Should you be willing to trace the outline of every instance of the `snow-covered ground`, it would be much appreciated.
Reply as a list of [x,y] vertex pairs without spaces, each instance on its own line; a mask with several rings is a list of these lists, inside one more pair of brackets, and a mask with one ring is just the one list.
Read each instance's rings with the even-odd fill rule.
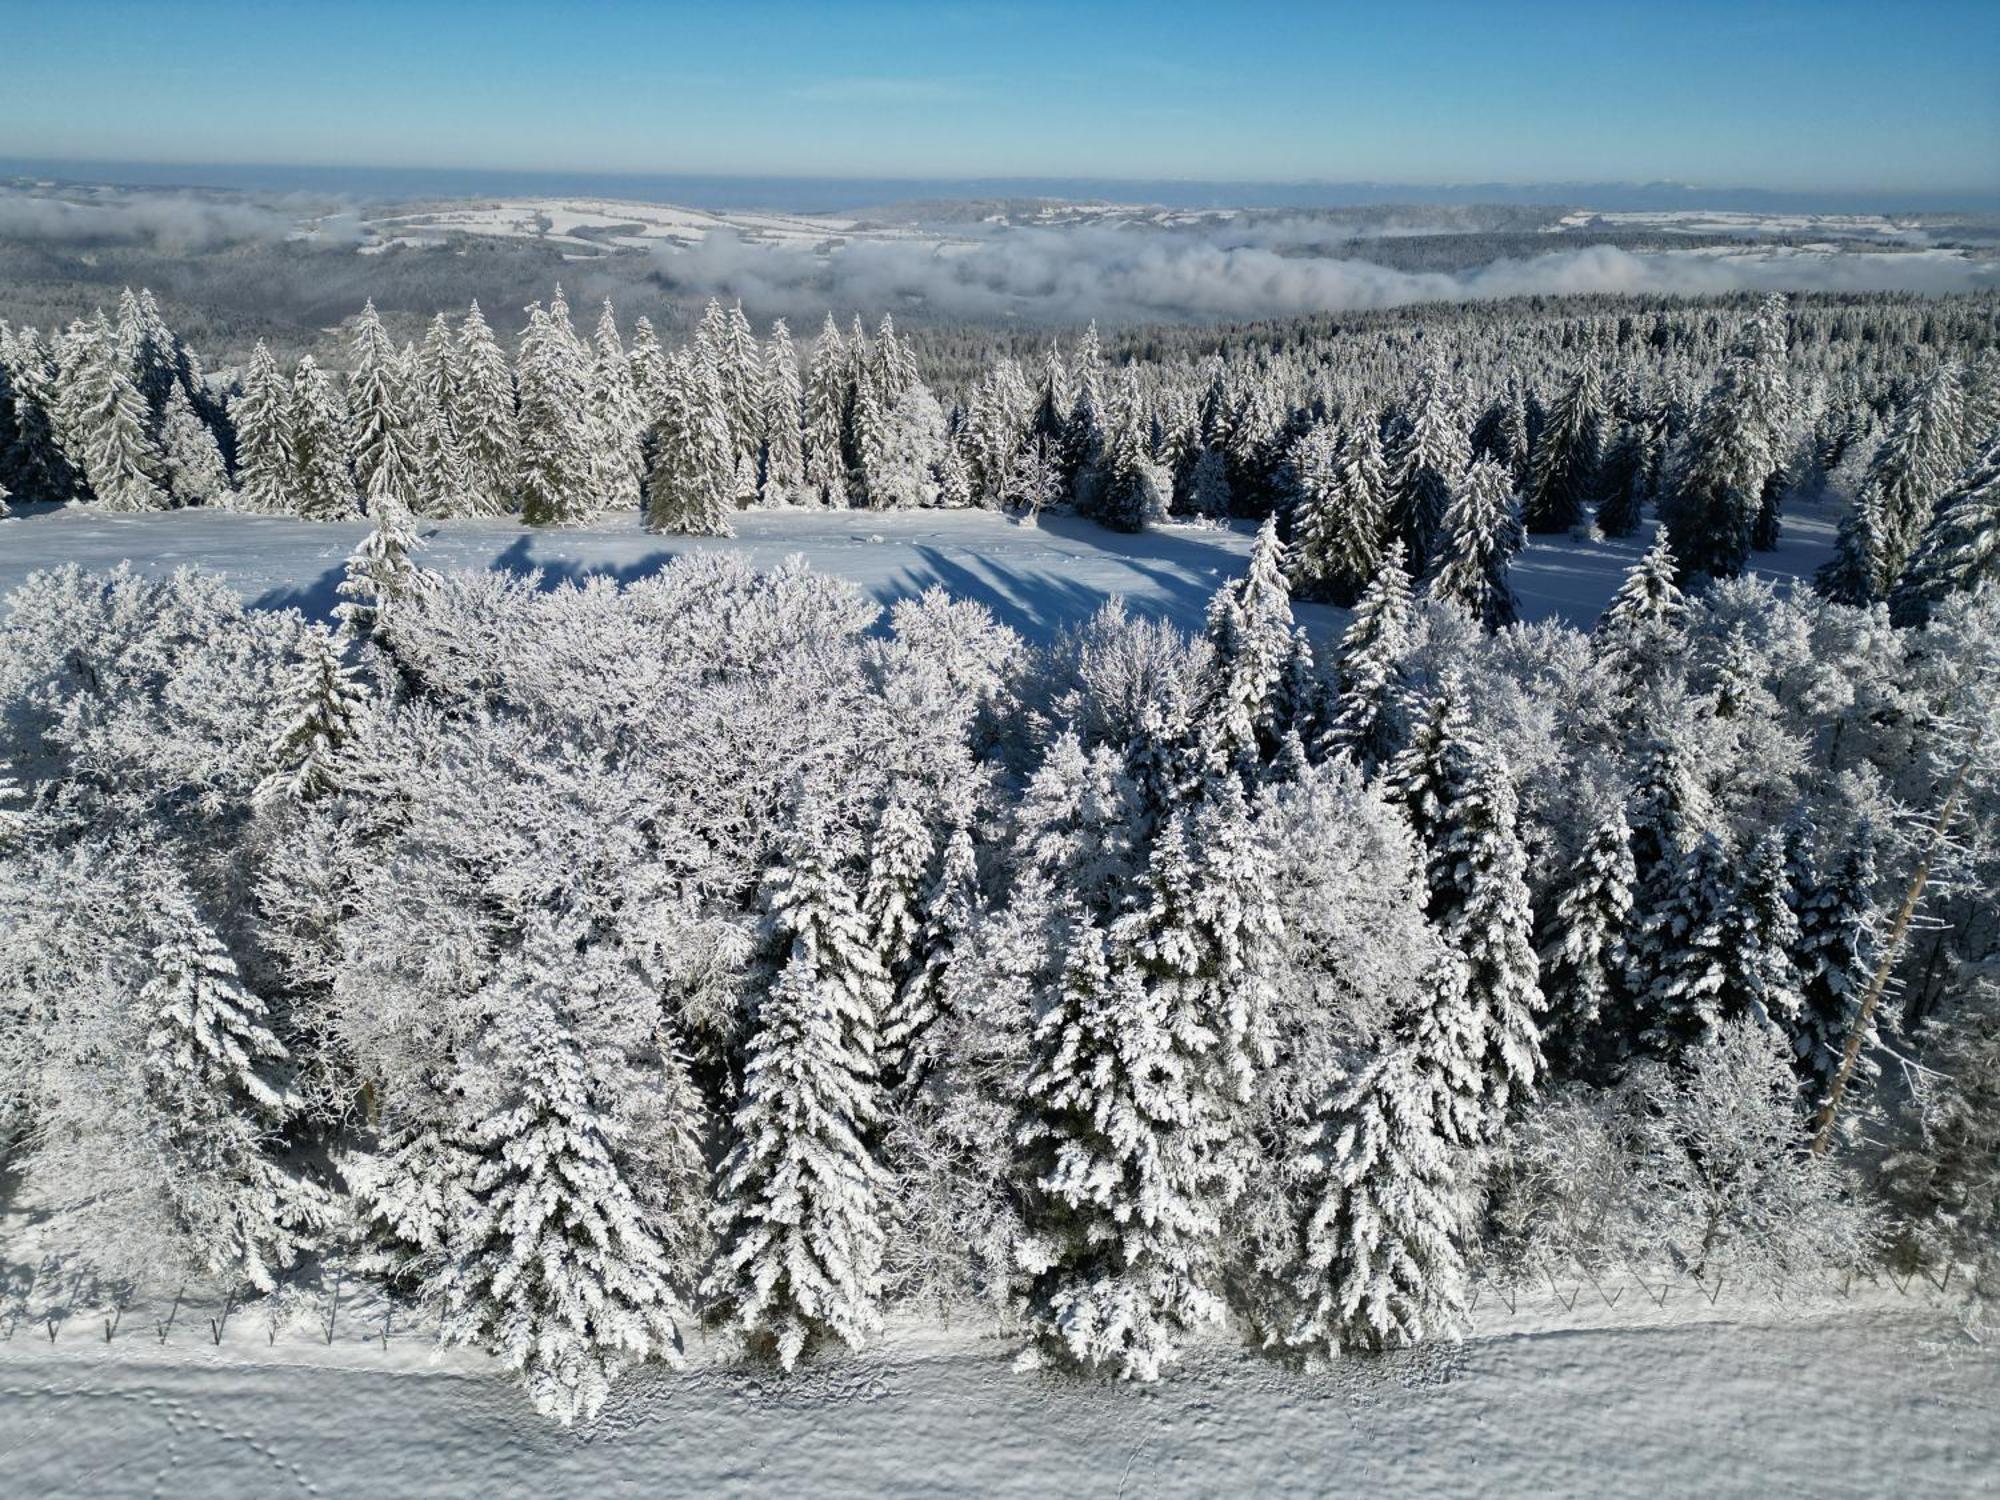
[[[720,547],[741,549],[759,566],[774,566],[793,553],[848,579],[886,603],[935,585],[986,605],[1003,623],[1041,640],[1117,595],[1137,610],[1199,629],[1209,597],[1221,583],[1241,572],[1251,544],[1252,528],[1169,525],[1128,537],[1070,517],[1047,517],[1034,527],[987,511],[837,512],[801,510],[741,513],[733,540],[647,535],[633,518],[572,530],[534,530],[504,519],[423,523],[426,567],[541,571],[550,581],[601,574],[629,580],[654,572],[681,554]],[[314,523],[200,510],[138,515],[110,513],[93,507],[28,507],[23,515],[0,523],[0,594],[37,569],[70,561],[97,570],[125,561],[152,571],[194,564],[227,574],[244,597],[265,606],[297,605],[313,613],[330,614],[345,561],[368,523]],[[1648,538],[1584,543],[1564,537],[1535,539],[1514,565],[1513,578],[1524,618],[1592,623]],[[1834,527],[1829,515],[1808,512],[1787,517],[1785,545],[1756,559],[1759,570],[1780,580],[1807,577],[1831,552]],[[1300,621],[1318,633],[1336,628],[1345,616],[1334,608],[1300,605]]]
[[717,1360],[696,1345],[690,1370],[630,1373],[596,1421],[567,1432],[533,1416],[520,1392],[480,1357],[456,1353],[432,1365],[424,1336],[403,1331],[383,1345],[356,1319],[331,1346],[304,1335],[268,1342],[253,1312],[240,1313],[218,1347],[200,1310],[189,1308],[166,1341],[130,1314],[111,1343],[90,1323],[45,1330],[22,1322],[0,1349],[0,1492],[27,1497],[375,1495],[593,1497],[687,1495],[1438,1495],[1571,1497],[1943,1497],[2000,1493],[2000,1357],[1963,1324],[1959,1297],[1935,1295],[1920,1282],[1908,1297],[1885,1288],[1793,1312],[1678,1290],[1662,1312],[1627,1286],[1613,1309],[1523,1297],[1514,1316],[1488,1297],[1481,1328],[1465,1343],[1304,1373],[1219,1342],[1196,1348],[1162,1385],[1144,1388],[1016,1372],[1008,1339],[903,1327],[870,1351],[809,1362],[792,1375]]

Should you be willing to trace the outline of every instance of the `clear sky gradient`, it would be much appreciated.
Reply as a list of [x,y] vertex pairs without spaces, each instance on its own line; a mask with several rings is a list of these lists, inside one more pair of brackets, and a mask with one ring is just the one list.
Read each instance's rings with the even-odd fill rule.
[[860,176],[1149,177],[1249,181],[1522,182],[1679,180],[1720,187],[1978,192],[2000,189],[2000,3],[1713,3],[1709,0],[1334,4],[1156,0],[1149,4],[659,3],[568,4],[509,0],[185,0],[0,0],[8,57],[0,84],[0,157]]

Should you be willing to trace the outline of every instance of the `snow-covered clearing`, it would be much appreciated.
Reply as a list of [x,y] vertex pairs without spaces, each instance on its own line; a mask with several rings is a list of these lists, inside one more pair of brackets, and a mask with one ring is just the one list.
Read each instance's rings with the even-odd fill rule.
[[48,1497],[198,1494],[213,1500],[298,1494],[468,1496],[1067,1494],[1694,1496],[1962,1496],[2000,1492],[2000,1359],[1964,1331],[1955,1304],[1918,1284],[1907,1298],[1887,1288],[1802,1311],[1717,1304],[1682,1286],[1661,1312],[1629,1285],[1613,1311],[1523,1295],[1514,1316],[1488,1297],[1479,1332],[1462,1345],[1301,1373],[1221,1342],[1200,1347],[1158,1387],[1019,1374],[1005,1338],[903,1328],[869,1351],[811,1362],[789,1377],[692,1353],[691,1370],[630,1373],[596,1421],[569,1432],[534,1417],[518,1390],[481,1357],[456,1353],[433,1365],[422,1335],[398,1331],[384,1348],[358,1320],[330,1346],[303,1334],[270,1343],[250,1310],[213,1346],[203,1309],[189,1309],[164,1343],[130,1313],[112,1344],[91,1325],[63,1327],[54,1341],[24,1322],[0,1348],[0,1469],[7,1493]]
[[[550,582],[603,574],[627,581],[653,573],[679,555],[721,547],[739,549],[764,568],[797,553],[887,603],[935,586],[986,605],[1002,623],[1041,640],[1117,595],[1137,610],[1199,629],[1208,600],[1221,583],[1242,573],[1254,532],[1246,522],[1228,529],[1176,524],[1130,536],[1069,517],[1047,517],[1034,526],[989,511],[793,511],[748,511],[736,517],[734,539],[650,535],[635,518],[576,529],[534,530],[508,519],[423,522],[426,567],[541,571]],[[32,507],[0,525],[0,594],[38,569],[73,561],[90,570],[126,562],[155,572],[193,564],[225,573],[245,597],[262,606],[297,605],[320,616],[331,613],[346,558],[369,523],[318,523],[200,510],[133,515],[85,507]],[[1647,527],[1638,538],[1584,543],[1562,538],[1535,537],[1512,569],[1523,617],[1590,625],[1650,537]],[[1834,525],[1829,515],[1810,512],[1787,517],[1785,545],[1754,560],[1759,571],[1780,580],[1806,578],[1831,553]],[[1302,603],[1298,618],[1315,633],[1336,628],[1345,612]]]

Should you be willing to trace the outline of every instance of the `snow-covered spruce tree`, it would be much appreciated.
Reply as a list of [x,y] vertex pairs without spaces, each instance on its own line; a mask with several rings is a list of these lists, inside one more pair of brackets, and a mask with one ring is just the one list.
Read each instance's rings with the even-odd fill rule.
[[769,896],[775,933],[788,944],[772,988],[761,1001],[751,1039],[732,1147],[718,1174],[714,1227],[721,1247],[705,1290],[715,1314],[789,1369],[813,1342],[829,1335],[857,1348],[878,1325],[885,1183],[864,1139],[880,1117],[875,1044],[884,981],[862,917],[820,841],[800,840],[792,862],[775,873]]
[[1575,530],[1585,520],[1598,497],[1605,413],[1599,371],[1594,362],[1582,362],[1549,409],[1547,422],[1534,449],[1523,507],[1523,524],[1532,533],[1562,533]]
[[59,436],[59,371],[49,343],[34,329],[9,330],[0,319],[0,399],[12,424],[0,449],[0,471],[19,498],[59,502],[73,499],[83,483]]
[[1796,953],[1801,938],[1788,840],[1776,829],[1759,839],[1744,861],[1734,921],[1736,936],[1731,949],[1733,988],[1740,992],[1742,1010],[1760,1025],[1790,1040],[1799,1028],[1803,1002]]
[[136,998],[145,1023],[145,1093],[158,1122],[163,1188],[191,1248],[210,1273],[239,1273],[264,1292],[275,1287],[274,1271],[289,1268],[325,1226],[332,1208],[325,1192],[275,1160],[279,1134],[295,1110],[278,1073],[288,1054],[270,1027],[265,1003],[242,985],[234,959],[182,889],[157,892],[150,924],[160,935],[150,954],[152,975]]
[[786,506],[806,499],[803,420],[804,395],[797,357],[785,322],[781,319],[773,323],[765,363],[761,424],[764,458],[761,497],[765,506]]
[[559,290],[551,310],[536,302],[528,310],[528,324],[521,337],[518,361],[518,484],[522,519],[532,526],[584,525],[597,512],[597,467],[588,408],[589,370],[583,346],[569,324],[567,310]]
[[410,505],[420,493],[410,397],[405,370],[370,300],[358,318],[351,343],[351,369],[347,385],[347,427],[355,482],[370,503],[378,493],[392,494]]
[[1606,537],[1621,538],[1635,534],[1641,525],[1655,460],[1642,425],[1635,421],[1621,424],[1605,450],[1598,472],[1596,520],[1597,529]]
[[[1823,868],[1816,835],[1809,824],[1795,831],[1791,852],[1798,930],[1793,950],[1801,1001],[1793,1029],[1794,1049],[1811,1105],[1818,1106],[1841,1063],[1842,1054],[1861,1016],[1862,998],[1878,956],[1878,907],[1874,896],[1877,874],[1873,835],[1868,822],[1857,823],[1850,844],[1832,868]],[[1872,1016],[1856,1061],[1856,1077],[1864,1083],[1878,1075],[1877,1024]]]
[[463,1190],[467,1220],[450,1228],[440,1266],[424,1283],[425,1298],[439,1309],[442,1341],[486,1346],[519,1375],[537,1409],[565,1424],[597,1412],[622,1368],[657,1356],[678,1364],[685,1293],[661,1231],[659,1206],[647,1200],[663,1191],[693,1197],[701,1180],[694,1093],[671,1055],[660,1060],[670,1105],[659,1124],[672,1138],[643,1143],[652,1162],[667,1165],[666,1182],[635,1181],[629,1123],[617,1108],[621,1082],[606,1075],[622,1065],[611,1049],[588,1047],[565,1009],[578,963],[590,964],[570,935],[551,922],[523,945],[508,994],[471,1056],[459,1086],[467,1119],[461,1140],[474,1165]]
[[1426,365],[1404,405],[1405,424],[1388,456],[1391,521],[1404,550],[1407,567],[1419,577],[1428,570],[1455,486],[1472,455],[1451,379],[1439,364]]
[[353,738],[367,701],[367,691],[359,680],[359,670],[344,663],[340,637],[324,626],[313,626],[303,641],[303,656],[285,698],[267,756],[271,768],[256,790],[257,801],[311,802],[342,790],[339,753]]
[[1342,429],[1336,446],[1333,430],[1323,425],[1312,429],[1293,446],[1293,462],[1298,488],[1291,556],[1293,585],[1299,596],[1352,608],[1378,571],[1383,553],[1387,476],[1374,423],[1357,421]]
[[904,784],[894,787],[879,816],[870,845],[861,914],[883,978],[881,1032],[896,1031],[899,1041],[881,1047],[881,1070],[886,1078],[900,1078],[905,1048],[902,1044],[915,1029],[901,1013],[900,1000],[909,982],[925,963],[923,901],[936,848],[935,839],[925,820],[916,785]]
[[1630,983],[1643,998],[1644,1045],[1655,1054],[1672,1058],[1714,1036],[1724,1019],[1738,1010],[1730,990],[1734,967],[1731,946],[1740,936],[1737,897],[1727,850],[1713,832],[1703,832],[1679,861],[1664,900],[1645,906],[1639,940],[1634,945]]
[[951,973],[962,944],[970,941],[981,912],[977,857],[971,829],[957,820],[946,834],[936,876],[923,894],[921,925],[914,944],[913,960],[885,1009],[879,1040],[886,1071],[899,1072],[906,1084],[915,1083],[937,1061],[931,1037],[950,1003]]
[[2000,585],[2000,438],[1996,438],[1977,462],[1939,499],[1910,563],[1896,583],[1891,598],[1892,619],[1899,625],[1925,624],[1933,607],[1954,592],[1968,592]]
[[1460,605],[1489,630],[1496,630],[1515,621],[1518,607],[1507,575],[1511,560],[1523,542],[1510,476],[1502,465],[1490,459],[1474,459],[1462,471],[1443,521],[1440,548],[1425,590],[1430,598]]
[[765,412],[764,369],[754,332],[739,300],[722,314],[715,346],[717,376],[729,425],[733,463],[740,464],[747,460],[754,470],[759,459]]
[[1438,685],[1413,731],[1410,744],[1385,773],[1386,785],[1405,807],[1424,850],[1430,916],[1444,938],[1465,960],[1465,999],[1481,1031],[1480,1133],[1483,1140],[1496,1138],[1510,1105],[1531,1095],[1543,1067],[1538,1016],[1544,1008],[1515,789],[1499,757],[1473,730],[1462,706],[1460,685],[1450,676]]
[[495,514],[517,508],[516,489],[519,461],[519,445],[514,380],[505,355],[475,301],[469,307],[459,333],[458,381],[448,411],[451,427],[462,448],[473,476],[478,511]]
[[1284,1335],[1290,1345],[1333,1355],[1346,1351],[1376,1351],[1415,1344],[1455,1325],[1464,1308],[1468,1281],[1460,1240],[1470,1219],[1469,1161],[1440,1128],[1436,1076],[1420,1066],[1414,1042],[1395,1041],[1336,1086],[1325,1118],[1318,1122],[1303,1163],[1313,1204],[1302,1228],[1297,1293],[1302,1312]]
[[349,463],[344,408],[330,380],[309,355],[302,357],[294,373],[290,404],[292,513],[307,520],[341,520],[354,516],[357,499]]
[[1751,319],[1721,367],[1667,480],[1660,511],[1684,576],[1737,577],[1748,564],[1752,532],[1766,481],[1778,463],[1777,441],[1791,398],[1785,367],[1786,309],[1783,295],[1773,295]]
[[654,431],[653,468],[647,479],[647,528],[652,531],[725,536],[732,534],[735,477],[727,414],[713,367],[698,347],[670,358],[665,408]]
[[163,474],[172,497],[181,505],[227,505],[233,497],[227,467],[213,431],[196,412],[184,388],[176,383],[169,390],[159,431]]
[[1659,527],[1651,547],[1626,574],[1594,629],[1593,644],[1596,652],[1628,694],[1635,694],[1642,684],[1675,666],[1686,644],[1687,599],[1675,582],[1678,569],[1665,527]]
[[1292,653],[1294,623],[1286,577],[1286,550],[1273,515],[1260,527],[1244,577],[1220,587],[1212,598],[1207,613],[1207,636],[1213,650],[1213,685],[1202,715],[1202,729],[1216,764],[1249,772],[1270,759],[1289,725],[1281,720],[1281,695],[1287,663]]
[[588,375],[588,407],[597,472],[594,484],[602,508],[630,513],[640,509],[642,472],[641,435],[645,425],[638,403],[630,365],[610,298],[604,300],[595,330]]
[[75,457],[95,499],[111,510],[141,511],[167,508],[171,499],[159,483],[165,465],[149,432],[149,413],[145,401],[123,365],[113,331],[100,315],[94,322],[77,326],[72,360],[64,363],[58,393],[63,428],[75,437]]
[[407,506],[394,494],[372,496],[373,525],[347,560],[344,577],[337,590],[342,601],[334,611],[346,633],[361,639],[376,636],[397,599],[422,586],[427,577],[412,559],[412,553],[424,544],[416,533]]
[[1149,451],[1141,395],[1134,370],[1129,365],[1120,371],[1116,397],[1107,419],[1107,435],[1101,445],[1101,469],[1090,508],[1091,516],[1109,529],[1133,533],[1166,516],[1171,498],[1171,477],[1153,459]]
[[[1026,1278],[1024,1318],[1041,1354],[1087,1368],[1109,1367],[1123,1377],[1152,1381],[1176,1355],[1180,1333],[1222,1315],[1212,1284],[1226,1190],[1215,1145],[1220,1127],[1196,1079],[1201,1060],[1188,1057],[1188,1044],[1213,1045],[1213,1035],[1196,1020],[1171,1016],[1166,989],[1149,986],[1130,954],[1084,913],[1070,916],[1060,981],[1034,1024],[1015,1140],[1027,1233],[1015,1253]],[[1197,1026],[1193,1038],[1177,1034],[1176,1022]]]
[[264,342],[260,338],[251,356],[240,393],[230,405],[236,434],[237,477],[241,507],[250,511],[269,514],[291,513],[295,508],[289,388]]
[[1631,852],[1630,831],[1622,802],[1613,801],[1594,825],[1583,848],[1568,869],[1541,936],[1542,984],[1550,1006],[1545,1035],[1549,1051],[1559,1057],[1567,1071],[1581,1071],[1606,1051],[1597,1032],[1605,1015],[1615,1014],[1626,971],[1628,934],[1634,915],[1636,876]]
[[413,385],[412,392],[416,408],[414,428],[417,476],[423,488],[416,507],[429,516],[446,517],[479,514],[481,507],[479,484],[448,417],[447,408],[437,403],[422,385]]
[[1392,541],[1372,582],[1357,604],[1352,621],[1341,638],[1337,690],[1326,748],[1350,754],[1369,775],[1388,761],[1399,747],[1398,701],[1403,687],[1401,656],[1408,643],[1411,625],[1410,585],[1401,541]]
[[839,509],[848,505],[847,472],[844,451],[846,417],[849,399],[847,380],[848,352],[830,311],[813,346],[805,388],[804,464],[806,485],[820,504]]

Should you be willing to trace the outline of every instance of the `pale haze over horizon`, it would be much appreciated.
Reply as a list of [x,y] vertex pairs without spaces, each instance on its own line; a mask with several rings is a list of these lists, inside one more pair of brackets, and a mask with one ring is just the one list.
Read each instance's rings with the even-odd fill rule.
[[859,5],[603,6],[567,25],[532,5],[449,1],[278,8],[233,4],[189,9],[86,0],[63,7],[18,7],[8,90],[0,100],[0,159],[11,162],[102,162],[750,177],[1450,185],[1666,182],[1808,194],[1991,198],[2000,185],[2000,6],[1693,3],[1649,11],[1560,0],[1499,10],[1447,0],[1391,7],[1281,5]]

